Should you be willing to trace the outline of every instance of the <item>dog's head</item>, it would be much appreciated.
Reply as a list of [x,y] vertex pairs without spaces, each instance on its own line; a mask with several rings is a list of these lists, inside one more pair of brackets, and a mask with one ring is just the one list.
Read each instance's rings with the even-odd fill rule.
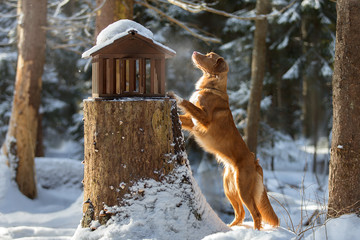
[[227,73],[229,70],[228,64],[226,62],[222,57],[215,53],[211,52],[205,55],[202,54],[198,52],[194,52],[192,56],[193,63],[194,63],[196,67],[197,67],[205,73],[207,73],[211,75],[218,75],[222,73]]

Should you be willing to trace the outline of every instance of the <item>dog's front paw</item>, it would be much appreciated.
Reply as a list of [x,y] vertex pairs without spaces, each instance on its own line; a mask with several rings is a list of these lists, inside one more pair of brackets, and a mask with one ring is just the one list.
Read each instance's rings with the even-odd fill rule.
[[171,98],[176,100],[177,104],[179,104],[184,100],[182,98],[177,95],[172,91],[170,91],[167,93],[167,97],[168,96]]
[[170,91],[165,94],[170,98],[175,99],[176,94],[172,91]]

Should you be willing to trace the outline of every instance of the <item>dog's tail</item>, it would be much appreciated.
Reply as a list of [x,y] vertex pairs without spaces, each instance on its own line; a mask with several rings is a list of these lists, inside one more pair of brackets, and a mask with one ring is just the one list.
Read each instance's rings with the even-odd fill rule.
[[263,172],[262,168],[259,163],[259,162],[258,158],[255,162],[255,167],[258,175],[257,176],[256,189],[257,189],[255,197],[256,199],[256,205],[262,217],[262,220],[271,225],[275,227],[279,226],[279,220],[272,207],[268,198],[268,196],[265,188],[263,182]]
[[257,207],[262,217],[262,220],[267,223],[275,227],[279,226],[279,220],[270,203],[265,187],[263,187],[263,190],[259,200],[257,202]]

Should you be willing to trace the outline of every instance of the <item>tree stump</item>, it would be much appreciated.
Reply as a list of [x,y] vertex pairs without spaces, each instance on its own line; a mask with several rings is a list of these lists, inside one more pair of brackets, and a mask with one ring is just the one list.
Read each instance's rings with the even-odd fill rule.
[[[121,205],[121,201],[133,183],[141,179],[152,179],[159,181],[174,168],[175,161],[184,164],[183,159],[173,159],[175,152],[183,148],[181,130],[178,119],[171,119],[171,115],[177,117],[175,103],[166,98],[157,100],[84,100],[84,131],[85,135],[84,144],[85,157],[84,164],[84,217],[82,223],[82,227],[88,227],[92,220],[99,220],[102,224],[110,217],[106,210],[106,206]],[[169,113],[175,110],[175,114]]]
[[128,98],[121,100],[84,100],[85,157],[84,178],[84,192],[83,219],[73,238],[78,239],[99,239],[105,236],[109,239],[141,239],[145,238],[164,239],[200,239],[215,232],[231,230],[219,218],[206,201],[191,173],[189,162],[186,155],[181,127],[175,101],[165,98],[152,99],[140,98]]

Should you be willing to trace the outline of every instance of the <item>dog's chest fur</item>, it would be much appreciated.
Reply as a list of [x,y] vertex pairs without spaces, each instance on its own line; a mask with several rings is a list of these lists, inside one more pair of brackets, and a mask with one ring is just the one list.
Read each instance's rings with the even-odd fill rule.
[[199,100],[200,95],[201,95],[199,91],[195,91],[192,95],[189,100],[191,100],[189,101],[195,105],[197,105],[197,104]]
[[[200,105],[197,103],[200,101],[199,97],[200,99],[201,95],[200,91],[195,91],[190,98],[189,101],[195,105],[196,106]],[[195,126],[199,125],[198,124],[198,121],[194,118],[192,116],[192,121]]]

